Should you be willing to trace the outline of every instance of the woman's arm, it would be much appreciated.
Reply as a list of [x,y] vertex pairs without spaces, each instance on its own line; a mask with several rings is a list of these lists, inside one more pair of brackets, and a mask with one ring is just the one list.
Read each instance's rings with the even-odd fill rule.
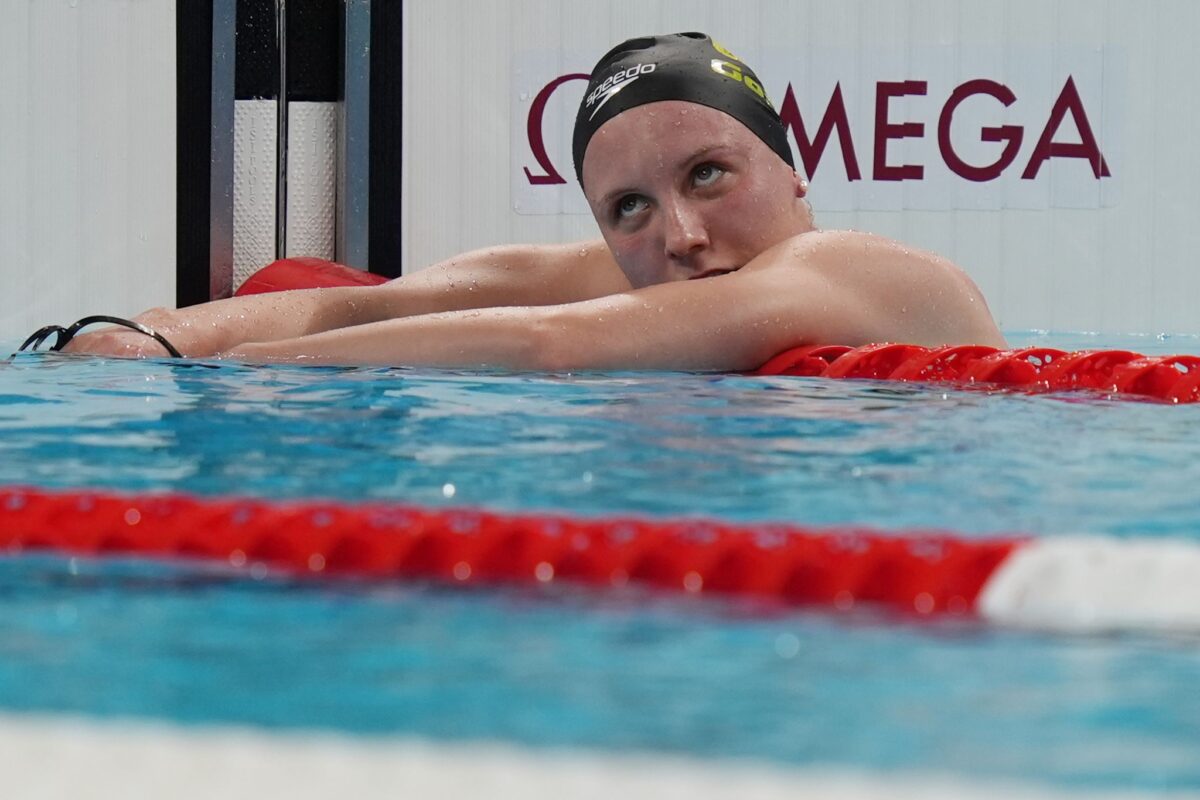
[[895,340],[924,345],[1004,343],[974,285],[949,262],[878,237],[833,232],[806,234],[773,247],[736,272],[698,280],[674,282],[573,303],[533,307],[478,309],[400,318],[288,340],[244,346],[226,354],[230,358],[254,361],[299,360],[310,363],[499,367],[552,371],[576,370],[645,369],[737,371],[756,368],[785,349],[806,344],[829,343],[856,345]]
[[251,361],[292,361],[317,364],[363,364],[471,367],[488,366],[546,371],[624,369],[734,370],[755,368],[783,349],[803,341],[809,326],[822,324],[817,314],[797,313],[796,286],[782,293],[769,275],[752,272],[660,285],[580,302],[550,306],[490,308],[450,312],[395,319],[276,342],[246,344],[222,355],[233,359]]
[[[154,309],[134,318],[161,333],[187,356],[207,356],[246,343],[289,339],[401,317],[492,306],[569,303],[627,289],[628,285],[602,241],[563,245],[529,245],[500,247],[470,252],[379,286],[300,290],[225,299],[178,310]],[[161,346],[142,335],[122,330],[107,330],[79,337],[67,348],[67,352],[137,356],[162,356]]]

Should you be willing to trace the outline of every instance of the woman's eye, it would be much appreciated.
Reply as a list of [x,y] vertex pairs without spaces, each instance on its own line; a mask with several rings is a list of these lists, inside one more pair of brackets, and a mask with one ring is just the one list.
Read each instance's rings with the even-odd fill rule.
[[714,164],[707,163],[699,165],[695,170],[693,174],[694,182],[699,186],[706,186],[711,184],[724,174],[724,170]]
[[628,218],[638,213],[645,207],[646,203],[645,199],[637,195],[626,195],[619,200],[616,207],[616,216],[620,219]]

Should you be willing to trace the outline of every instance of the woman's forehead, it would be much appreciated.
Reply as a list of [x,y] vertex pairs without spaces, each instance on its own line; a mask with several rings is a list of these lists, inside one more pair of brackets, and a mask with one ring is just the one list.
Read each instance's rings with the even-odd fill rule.
[[616,172],[673,166],[675,162],[688,159],[693,153],[719,146],[751,152],[762,143],[750,130],[737,120],[721,111],[703,105],[682,101],[663,101],[635,107],[606,122],[591,139],[584,161],[584,185],[591,189],[594,183]]
[[732,116],[718,109],[692,102],[676,100],[669,100],[644,104],[630,109],[608,121],[598,129],[592,140],[602,135],[609,139],[643,135],[647,132],[660,133],[667,139],[694,129],[731,131],[739,129],[752,137],[752,132]]

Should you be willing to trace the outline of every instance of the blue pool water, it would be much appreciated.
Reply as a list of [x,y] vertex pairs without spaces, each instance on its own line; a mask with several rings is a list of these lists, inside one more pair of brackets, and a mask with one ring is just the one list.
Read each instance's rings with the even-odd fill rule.
[[[568,587],[457,589],[421,584],[301,581],[203,566],[23,557],[0,560],[0,709],[421,736],[762,759],[778,762],[1030,779],[1076,788],[1200,789],[1200,641],[1156,636],[1063,637],[999,629],[962,621],[919,623],[870,612],[836,615],[639,592],[593,592]],[[685,375],[513,375],[401,370],[206,367],[24,355],[0,368],[0,484],[410,502],[594,515],[613,513],[818,523],[860,523],[893,530],[932,526],[971,534],[1079,532],[1200,539],[1200,407],[1169,407],[1083,396],[1037,397],[878,383]],[[1013,340],[1067,347],[1123,346],[1144,352],[1200,352],[1197,338],[1071,339],[1028,334]]]

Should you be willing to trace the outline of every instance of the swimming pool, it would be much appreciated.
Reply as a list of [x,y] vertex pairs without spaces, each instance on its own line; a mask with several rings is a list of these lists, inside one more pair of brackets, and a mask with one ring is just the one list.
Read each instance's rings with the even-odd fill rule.
[[[697,759],[750,759],[776,766],[1025,781],[1063,791],[1200,792],[1200,649],[1192,635],[1055,636],[956,619],[920,622],[868,609],[839,615],[753,603],[660,595],[633,587],[602,592],[564,586],[461,589],[423,583],[297,580],[268,572],[121,560],[99,562],[41,555],[0,561],[0,583],[10,603],[0,633],[0,709],[10,712],[322,731],[366,737],[411,736],[442,743],[498,742],[542,750],[668,754]],[[1043,538],[1079,533],[1200,540],[1198,407],[1173,407],[1084,396],[1023,396],[884,383],[667,374],[521,375],[407,370],[219,367],[24,355],[0,370],[0,484],[286,498],[395,501],[504,510],[866,525],[897,532],[933,527],[973,537],[1014,532]],[[1197,338],[1105,340],[1025,334],[1012,341],[1064,347],[1125,347],[1147,353],[1200,352]]]

